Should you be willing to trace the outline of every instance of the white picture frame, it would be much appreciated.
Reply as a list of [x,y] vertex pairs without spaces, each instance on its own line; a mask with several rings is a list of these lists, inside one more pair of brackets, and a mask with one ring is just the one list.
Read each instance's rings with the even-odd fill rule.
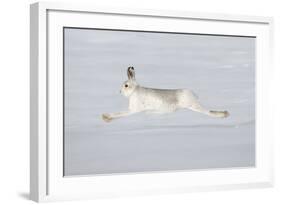
[[[272,74],[273,19],[269,17],[248,16],[174,11],[141,10],[137,9],[103,8],[98,8],[93,5],[62,3],[53,3],[40,2],[31,5],[30,16],[30,75],[31,79],[30,88],[31,95],[30,100],[31,113],[30,142],[30,199],[39,202],[44,201],[99,198],[104,197],[167,193],[229,189],[260,187],[269,187],[273,185],[273,154],[272,113],[267,112],[266,108],[270,105],[270,96],[268,96]],[[248,35],[257,37],[256,63],[256,166],[252,168],[220,169],[211,170],[155,172],[132,174],[120,174],[77,177],[63,177],[62,142],[62,130],[61,126],[62,116],[61,104],[62,100],[62,71],[54,68],[62,67],[62,31],[64,26],[83,27],[116,28],[135,30],[186,32],[231,35]],[[112,22],[112,18],[118,20]]]

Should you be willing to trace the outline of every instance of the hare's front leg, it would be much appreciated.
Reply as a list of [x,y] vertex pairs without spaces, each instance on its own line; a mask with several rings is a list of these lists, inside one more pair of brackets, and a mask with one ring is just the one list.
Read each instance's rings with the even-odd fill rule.
[[124,112],[120,112],[112,113],[102,114],[102,118],[105,122],[109,122],[113,120],[114,119],[115,119],[128,116],[134,114],[134,112],[128,111],[122,111]]

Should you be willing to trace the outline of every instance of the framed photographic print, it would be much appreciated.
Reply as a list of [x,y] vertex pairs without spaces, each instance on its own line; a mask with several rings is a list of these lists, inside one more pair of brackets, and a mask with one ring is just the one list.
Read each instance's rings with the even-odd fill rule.
[[45,201],[165,193],[273,186],[271,114],[268,110],[270,98],[269,91],[272,68],[272,19],[268,17],[241,16],[220,14],[210,14],[176,11],[166,11],[100,8],[91,5],[50,3],[37,3],[31,5],[31,147],[30,154],[31,166],[30,198],[35,201]]

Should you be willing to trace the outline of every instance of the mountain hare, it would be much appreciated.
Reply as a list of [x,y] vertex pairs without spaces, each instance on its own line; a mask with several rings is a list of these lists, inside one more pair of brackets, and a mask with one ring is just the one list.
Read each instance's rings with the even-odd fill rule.
[[124,82],[122,86],[120,91],[123,95],[129,99],[128,111],[105,114],[101,115],[104,121],[109,122],[114,119],[128,116],[137,113],[141,112],[154,113],[167,113],[174,112],[179,109],[188,109],[208,115],[212,117],[223,118],[228,117],[229,113],[226,111],[217,111],[209,110],[201,106],[195,94],[191,91],[187,89],[160,89],[148,88],[140,86],[136,81],[135,76],[135,72],[133,67],[128,67],[127,72],[128,80]]

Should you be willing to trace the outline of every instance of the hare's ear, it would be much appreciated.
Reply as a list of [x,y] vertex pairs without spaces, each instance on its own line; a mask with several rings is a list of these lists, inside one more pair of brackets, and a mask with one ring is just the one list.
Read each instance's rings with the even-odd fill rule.
[[135,74],[134,67],[128,67],[127,71],[128,79],[131,80],[135,80]]

